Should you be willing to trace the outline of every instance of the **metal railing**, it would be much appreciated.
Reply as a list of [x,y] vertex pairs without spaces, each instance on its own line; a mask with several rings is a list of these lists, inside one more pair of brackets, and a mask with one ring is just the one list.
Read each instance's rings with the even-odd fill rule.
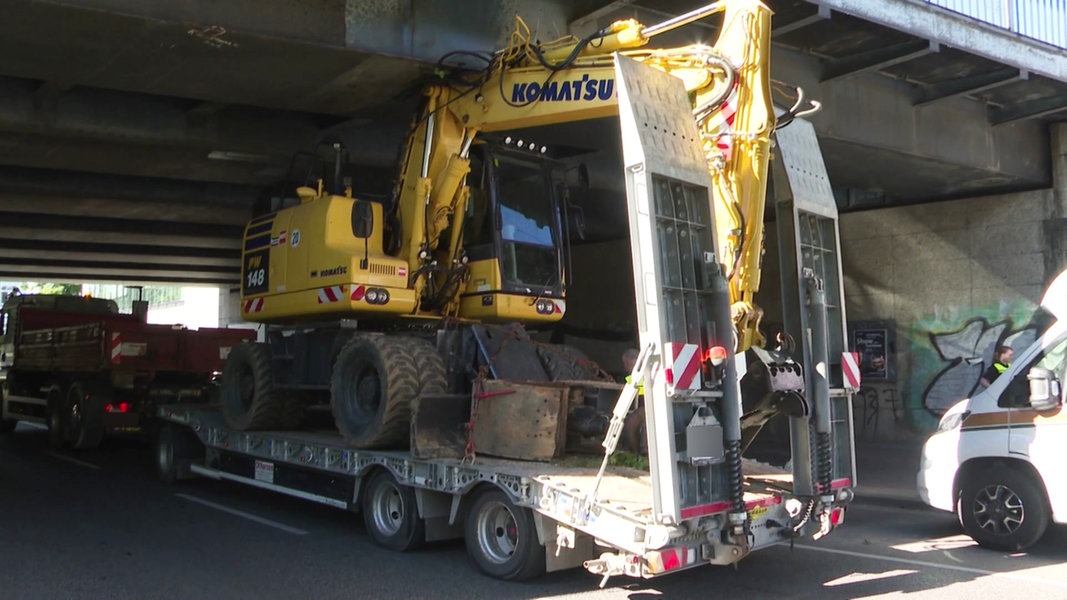
[[1020,35],[1062,48],[1067,48],[1067,0],[924,0],[929,3],[982,21],[1014,32]]

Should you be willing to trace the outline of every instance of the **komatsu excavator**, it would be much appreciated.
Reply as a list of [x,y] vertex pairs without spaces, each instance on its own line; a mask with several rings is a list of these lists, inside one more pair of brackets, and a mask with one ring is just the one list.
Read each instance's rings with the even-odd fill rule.
[[[252,219],[244,232],[241,312],[245,320],[269,324],[266,342],[238,347],[230,354],[220,402],[230,427],[240,430],[296,427],[307,402],[329,400],[337,427],[355,447],[402,447],[408,444],[412,404],[418,396],[470,393],[478,380],[540,381],[596,379],[604,373],[572,348],[534,343],[520,325],[557,322],[566,312],[567,233],[556,174],[542,148],[513,141],[507,131],[618,115],[620,110],[616,63],[624,57],[680,79],[688,95],[713,193],[706,248],[729,287],[729,324],[714,323],[716,317],[691,306],[689,316],[703,371],[711,370],[711,348],[728,346],[731,355],[764,345],[754,295],[759,288],[771,137],[777,125],[769,69],[770,10],[759,0],[723,0],[652,27],[624,19],[582,38],[537,44],[520,18],[506,48],[493,54],[482,71],[462,70],[424,88],[424,103],[405,142],[392,198],[384,202],[354,197],[339,148],[333,173],[295,191],[300,203]],[[662,49],[644,48],[657,36],[713,14],[723,15],[716,44]],[[766,376],[759,393],[797,391],[800,368],[782,355],[760,352]],[[597,436],[608,430],[606,415],[574,416],[569,426]],[[777,394],[774,405],[792,399],[791,415],[808,411],[801,393]],[[795,90],[781,122],[791,122],[800,110],[802,94]],[[752,410],[759,425],[778,411]],[[692,252],[684,250],[669,260],[680,261]]]
[[[197,472],[363,510],[369,531],[388,548],[408,549],[421,539],[442,539],[462,523],[471,556],[484,572],[509,580],[581,562],[590,572],[648,577],[709,562],[730,565],[756,549],[811,534],[817,539],[841,523],[855,482],[851,397],[858,380],[849,377],[836,206],[800,90],[785,93],[785,108],[775,111],[769,65],[771,11],[759,0],[724,0],[654,26],[622,20],[582,38],[539,44],[520,20],[506,48],[486,57],[484,69],[458,69],[425,88],[424,102],[401,151],[393,197],[383,201],[356,196],[338,146],[332,172],[295,189],[295,204],[255,217],[245,229],[242,273],[242,317],[265,324],[265,341],[238,345],[230,351],[220,385],[221,418],[213,408],[162,413],[207,450],[193,457],[162,437],[160,457],[178,457]],[[599,367],[567,347],[535,342],[524,326],[554,323],[566,310],[567,226],[553,162],[539,146],[508,135],[520,129],[618,116],[639,345],[642,350],[626,386],[598,381]],[[781,309],[777,348],[765,348],[756,304],[764,258],[764,210],[772,170]],[[625,421],[643,388],[649,473],[619,477],[607,468]],[[778,414],[788,423],[788,464],[782,468],[741,458],[756,431]],[[656,36],[717,13],[723,18],[716,43],[667,49],[646,48]],[[603,442],[601,470],[558,461],[575,436]],[[342,439],[322,431],[288,431],[299,426],[306,405],[328,403]],[[599,392],[618,392],[612,409]]]

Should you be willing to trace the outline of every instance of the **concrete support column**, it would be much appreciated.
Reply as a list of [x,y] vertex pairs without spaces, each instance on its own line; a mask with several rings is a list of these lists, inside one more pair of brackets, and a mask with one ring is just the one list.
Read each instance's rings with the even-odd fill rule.
[[1050,124],[1050,140],[1053,211],[1046,228],[1046,238],[1049,243],[1049,251],[1046,257],[1046,279],[1049,281],[1065,268],[1067,268],[1067,123]]

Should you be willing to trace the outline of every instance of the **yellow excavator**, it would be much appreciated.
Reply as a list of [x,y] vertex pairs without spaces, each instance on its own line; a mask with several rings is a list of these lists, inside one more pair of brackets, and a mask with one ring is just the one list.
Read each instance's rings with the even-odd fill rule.
[[[759,0],[724,0],[652,27],[624,19],[587,36],[538,44],[520,18],[506,48],[486,57],[485,68],[455,72],[425,87],[423,102],[402,150],[393,197],[384,201],[355,197],[340,146],[331,172],[295,190],[299,203],[254,218],[245,228],[242,265],[242,315],[245,320],[268,324],[266,342],[239,346],[231,352],[223,378],[221,405],[229,426],[239,430],[296,427],[306,404],[330,402],[337,427],[357,447],[391,447],[407,445],[411,403],[420,395],[468,393],[483,378],[525,381],[596,379],[600,369],[567,347],[533,343],[520,324],[554,323],[565,315],[567,231],[553,163],[540,148],[507,137],[510,130],[618,115],[619,108],[614,66],[617,53],[680,78],[690,96],[712,183],[717,256],[728,281],[737,353],[762,342],[754,296],[759,287],[770,140],[776,125],[769,68],[771,11]],[[721,30],[715,44],[647,50],[653,37],[714,14],[722,14]],[[588,434],[601,426],[585,422]]]

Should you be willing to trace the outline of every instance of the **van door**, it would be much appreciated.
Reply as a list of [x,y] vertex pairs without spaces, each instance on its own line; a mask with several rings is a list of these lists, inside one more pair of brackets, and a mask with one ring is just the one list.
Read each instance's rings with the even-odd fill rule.
[[1067,452],[1067,412],[1062,405],[1050,410],[1036,411],[1030,406],[1028,372],[1035,367],[1047,368],[1058,374],[1062,388],[1064,379],[1067,353],[1067,335],[1051,342],[1039,340],[1038,343],[1047,343],[1046,347],[1022,369],[1012,370],[1013,377],[997,402],[999,406],[1009,409],[1009,454],[1028,459],[1038,467],[1042,464],[1053,464]]

